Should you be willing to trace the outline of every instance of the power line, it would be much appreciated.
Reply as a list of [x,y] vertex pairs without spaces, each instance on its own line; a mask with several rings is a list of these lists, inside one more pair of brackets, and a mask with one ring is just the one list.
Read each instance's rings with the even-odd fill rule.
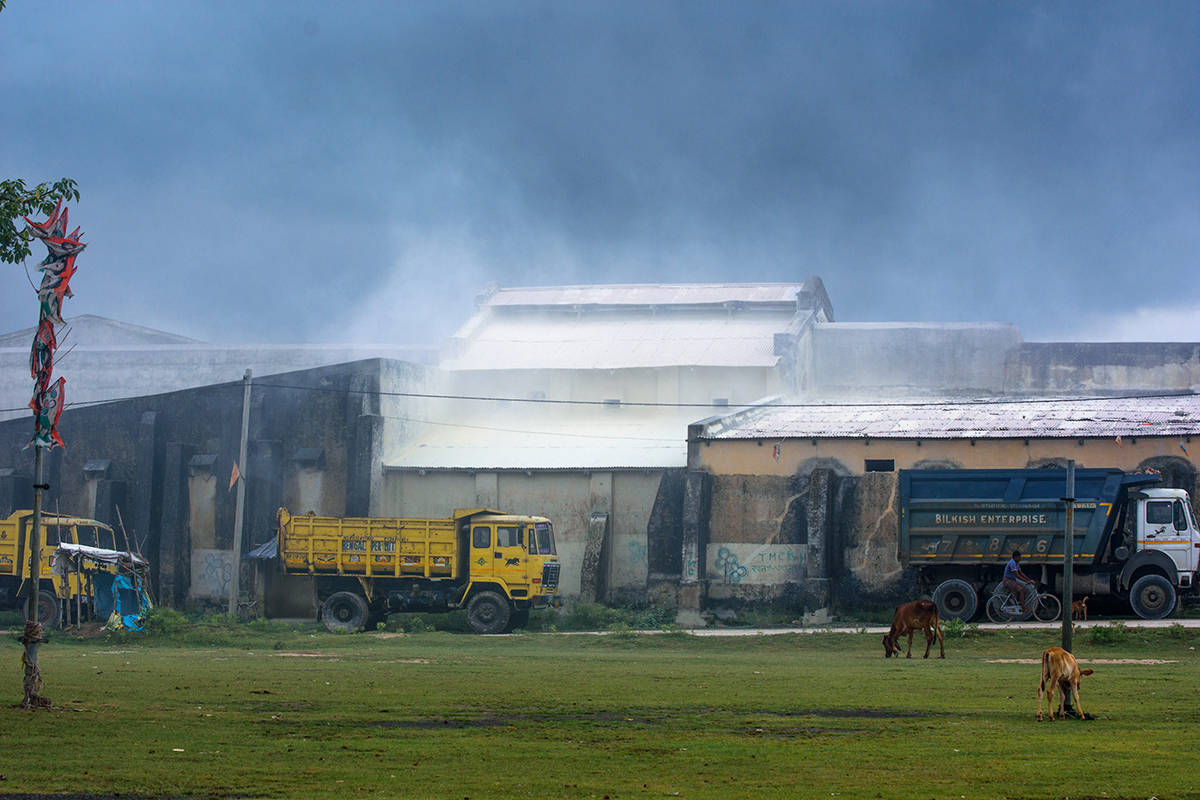
[[[1194,397],[1197,393],[1185,390],[1166,390],[1161,392],[1096,396],[1050,397],[1006,397],[917,400],[885,402],[813,402],[731,406],[708,403],[673,403],[621,401],[620,407],[659,408],[692,408],[736,410],[742,408],[856,408],[865,406],[904,407],[985,406],[1007,404],[1083,403],[1111,400],[1132,400]],[[392,392],[379,390],[321,387],[256,382],[254,387],[343,394],[356,394],[424,399],[553,405],[613,407],[612,401],[578,400],[437,394],[414,392]],[[131,397],[69,402],[64,408],[87,407],[136,399]],[[28,407],[0,409],[0,413],[22,411]],[[191,389],[212,389],[213,385]]]

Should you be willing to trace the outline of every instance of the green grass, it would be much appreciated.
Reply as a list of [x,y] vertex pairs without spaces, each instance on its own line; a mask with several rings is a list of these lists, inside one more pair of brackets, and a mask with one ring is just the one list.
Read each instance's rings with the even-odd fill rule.
[[0,792],[331,798],[364,796],[435,798],[863,797],[897,798],[1200,797],[1195,757],[1200,719],[1194,688],[1200,672],[1195,629],[1126,630],[1118,642],[1075,637],[1076,656],[1091,659],[1155,659],[1172,663],[1093,663],[1096,674],[1083,678],[1082,703],[1095,721],[1035,722],[1038,665],[1000,662],[1004,659],[1038,659],[1043,648],[1057,643],[1057,631],[983,632],[970,628],[947,640],[947,660],[884,659],[877,634],[807,634],[714,638],[681,633],[489,637],[430,632],[390,638],[328,634],[313,626],[237,625],[218,619],[158,636],[127,635],[87,640],[59,635],[40,652],[46,694],[61,711],[21,712],[20,646],[6,636],[0,648],[0,758]]

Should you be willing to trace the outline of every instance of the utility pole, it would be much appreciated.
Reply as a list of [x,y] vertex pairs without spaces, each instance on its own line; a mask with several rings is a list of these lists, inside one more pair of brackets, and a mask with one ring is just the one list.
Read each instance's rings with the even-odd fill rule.
[[26,538],[26,551],[30,559],[30,575],[28,586],[25,629],[20,639],[24,646],[22,661],[24,668],[23,688],[24,697],[20,707],[28,709],[50,706],[49,700],[41,697],[43,682],[38,663],[38,647],[42,640],[43,629],[39,621],[42,511],[42,491],[47,487],[43,482],[43,449],[40,444],[35,444],[35,473],[33,513],[30,530]]
[[1075,460],[1069,460],[1067,465],[1066,496],[1062,499],[1065,503],[1065,523],[1063,577],[1062,610],[1062,648],[1068,652],[1072,652],[1073,640],[1072,604],[1073,598],[1073,559],[1075,480]]
[[237,616],[240,591],[240,578],[244,517],[246,470],[251,391],[252,371],[247,368],[243,381],[243,403],[240,438],[239,457],[239,467],[241,474],[237,482],[236,509],[235,514],[232,571],[228,612],[232,616]]

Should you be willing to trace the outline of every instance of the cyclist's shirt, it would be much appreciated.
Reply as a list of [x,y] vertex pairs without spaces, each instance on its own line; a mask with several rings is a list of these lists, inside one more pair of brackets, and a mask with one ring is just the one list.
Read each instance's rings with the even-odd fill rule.
[[1018,580],[1016,572],[1020,570],[1019,565],[1012,559],[1010,559],[1005,568],[1004,573],[1004,580]]

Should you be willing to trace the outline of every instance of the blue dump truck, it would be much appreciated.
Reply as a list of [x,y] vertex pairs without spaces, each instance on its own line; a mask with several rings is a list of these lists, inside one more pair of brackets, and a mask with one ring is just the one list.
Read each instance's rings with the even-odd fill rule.
[[[1033,470],[901,470],[900,475],[899,559],[904,566],[915,569],[917,582],[931,594],[942,618],[972,619],[983,609],[1014,549],[1022,551],[1022,571],[1058,595],[1062,592],[1066,509],[1066,469],[1037,469]],[[1200,542],[1200,532],[1188,493],[1181,489],[1153,488],[1162,481],[1158,474],[1129,474],[1117,469],[1078,469],[1075,473],[1072,588],[1074,596],[1113,595],[1127,599],[1136,614],[1145,619],[1161,619],[1173,613],[1180,594],[1195,594]]]

